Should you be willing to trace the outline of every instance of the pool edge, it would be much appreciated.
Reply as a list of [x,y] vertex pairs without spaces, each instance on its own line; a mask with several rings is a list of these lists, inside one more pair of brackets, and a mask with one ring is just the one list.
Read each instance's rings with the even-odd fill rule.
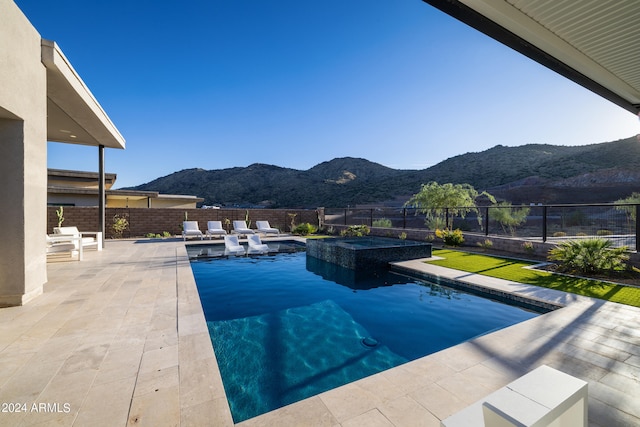
[[[439,359],[441,353],[462,349],[470,342],[480,338],[476,338],[399,366],[350,383],[255,417],[237,424],[233,423],[229,406],[210,338],[208,333],[205,319],[186,249],[184,246],[177,249],[178,268],[179,290],[178,307],[179,337],[182,342],[183,330],[180,326],[181,322],[192,323],[197,317],[200,325],[194,325],[196,329],[201,328],[206,332],[206,337],[214,363],[213,369],[208,372],[207,379],[210,388],[217,389],[219,394],[213,400],[215,407],[223,411],[223,423],[215,425],[240,425],[244,426],[261,425],[274,417],[290,418],[297,408],[304,408],[303,412],[313,412],[324,418],[329,417],[339,424],[340,418],[327,403],[327,396],[338,396],[350,390],[356,384],[366,383],[374,378],[401,376],[412,366]],[[572,303],[593,300],[586,297],[568,298],[566,293],[534,286],[521,284],[483,276],[479,280],[486,283],[472,285],[474,281],[478,281],[479,276],[456,270],[424,264],[425,258],[392,263],[395,267],[399,266],[414,276],[422,276],[443,281],[463,283],[488,289],[492,289],[525,299],[540,301],[554,306],[556,309],[546,315],[563,310],[557,310]],[[535,321],[537,319],[531,319],[483,336],[490,337],[512,328]],[[512,286],[516,288],[509,291],[500,289],[504,286]],[[181,372],[181,388],[182,384],[182,350],[180,354]],[[497,288],[490,283],[499,284]],[[181,400],[181,407],[185,405]],[[189,329],[184,329],[186,334]],[[190,359],[183,362],[189,363]]]

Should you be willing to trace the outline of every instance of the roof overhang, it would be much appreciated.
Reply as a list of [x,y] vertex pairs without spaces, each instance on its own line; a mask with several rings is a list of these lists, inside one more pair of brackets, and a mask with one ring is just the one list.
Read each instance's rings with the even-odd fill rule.
[[[161,194],[155,191],[125,190],[119,189],[117,190],[106,190],[106,195],[108,195],[110,199],[125,199],[134,200],[149,199],[170,200],[185,203],[200,203],[204,201],[204,198],[188,195]],[[98,189],[92,188],[65,187],[61,186],[50,186],[46,189],[49,194],[62,194],[85,195],[98,195]]]
[[47,140],[50,141],[124,149],[125,145],[125,140],[54,41],[42,39],[41,44],[41,59],[47,70]]
[[640,2],[636,0],[604,1],[597,0],[577,2],[572,0],[422,0],[433,6],[579,84],[636,115],[640,110],[640,45],[637,41],[640,37]]
[[[123,199],[128,198],[134,200],[140,199],[155,198],[159,196],[158,192],[148,191],[122,190],[106,190],[105,193],[110,197]],[[47,191],[50,194],[62,194],[85,195],[92,195],[99,196],[99,190],[94,188],[59,187],[55,186],[48,186]]]
[[[100,178],[99,173],[82,171],[56,169],[48,168],[47,173],[49,182],[57,180],[60,181],[73,181],[87,185],[94,185],[98,187]],[[115,183],[117,176],[115,173],[105,173],[104,175],[105,185],[107,189],[111,188]]]

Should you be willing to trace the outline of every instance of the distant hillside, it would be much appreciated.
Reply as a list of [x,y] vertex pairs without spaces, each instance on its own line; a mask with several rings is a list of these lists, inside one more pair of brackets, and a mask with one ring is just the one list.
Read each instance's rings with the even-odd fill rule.
[[131,189],[157,191],[167,194],[187,194],[203,197],[208,205],[240,206],[261,205],[267,207],[341,207],[349,205],[379,203],[394,200],[399,203],[418,191],[422,183],[433,181],[471,184],[479,191],[486,190],[499,197],[515,203],[565,203],[610,202],[640,190],[640,143],[634,137],[618,141],[574,147],[532,144],[515,147],[496,146],[480,153],[468,153],[453,157],[424,170],[396,170],[364,159],[347,157],[324,162],[304,171],[257,163],[244,168],[239,167],[219,170],[186,169]]

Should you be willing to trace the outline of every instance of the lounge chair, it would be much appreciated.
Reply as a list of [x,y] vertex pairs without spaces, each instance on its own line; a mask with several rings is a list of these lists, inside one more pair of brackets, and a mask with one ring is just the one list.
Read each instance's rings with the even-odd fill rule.
[[258,253],[262,254],[270,252],[268,245],[262,243],[260,238],[258,234],[247,235],[248,247],[248,253]]
[[238,236],[232,235],[224,235],[225,249],[225,255],[245,255],[245,250],[243,246],[239,244],[238,240]]
[[184,241],[189,237],[199,237],[202,241],[204,237],[203,234],[200,230],[197,221],[183,221],[183,227],[182,236]]
[[220,221],[209,221],[208,220],[207,225],[208,228],[205,235],[211,239],[215,236],[221,236],[227,235],[227,231],[222,227],[222,222]]
[[46,252],[47,256],[57,254],[68,253],[72,259],[76,255],[78,261],[82,261],[83,257],[82,245],[78,244],[81,238],[82,237],[72,237],[65,235],[56,235],[52,236],[46,235]]
[[265,235],[270,234],[275,234],[279,236],[280,232],[279,229],[271,227],[268,221],[256,221],[256,224],[258,233],[264,233]]
[[233,221],[233,229],[232,233],[238,234],[245,235],[255,234],[254,230],[248,228],[245,222],[245,221],[240,220],[237,220]]
[[83,248],[91,247],[95,247],[98,251],[102,251],[102,232],[80,232],[76,226],[66,226],[62,227],[54,227],[54,235],[56,238],[61,237],[56,241],[60,243],[65,241],[61,236],[65,236],[74,237],[69,242],[73,243],[77,251],[80,247],[81,244]]

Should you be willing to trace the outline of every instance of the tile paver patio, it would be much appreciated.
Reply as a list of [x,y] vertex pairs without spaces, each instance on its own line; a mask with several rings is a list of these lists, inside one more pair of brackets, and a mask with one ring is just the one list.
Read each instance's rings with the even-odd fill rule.
[[[0,425],[17,426],[43,425],[110,426],[142,425],[229,426],[233,424],[184,245],[181,240],[147,241],[108,241],[104,252],[85,251],[85,261],[48,263],[49,280],[44,294],[23,307],[0,308],[0,402],[6,412],[0,412]],[[242,427],[291,425],[364,426],[438,426],[441,420],[472,404],[520,376],[544,364],[589,382],[589,420],[591,426],[640,426],[640,309],[445,269],[410,260],[403,265],[442,276],[469,281],[567,305],[561,309],[400,366],[240,423]]]

